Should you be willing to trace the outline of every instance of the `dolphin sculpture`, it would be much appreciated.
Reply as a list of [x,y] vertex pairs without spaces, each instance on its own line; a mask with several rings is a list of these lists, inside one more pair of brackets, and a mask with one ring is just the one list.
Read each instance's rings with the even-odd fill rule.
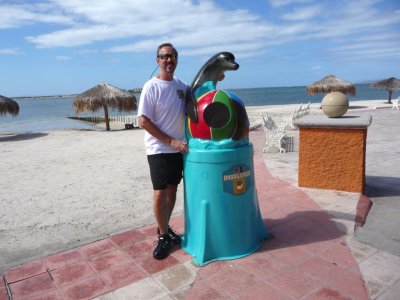
[[235,62],[235,58],[233,54],[229,52],[220,52],[210,58],[203,66],[199,71],[195,77],[191,85],[191,92],[187,93],[188,96],[187,101],[187,107],[186,111],[188,115],[191,120],[197,123],[198,121],[198,116],[196,106],[196,99],[200,98],[205,93],[216,89],[217,82],[218,82],[220,77],[225,71],[230,70],[237,70],[240,66]]

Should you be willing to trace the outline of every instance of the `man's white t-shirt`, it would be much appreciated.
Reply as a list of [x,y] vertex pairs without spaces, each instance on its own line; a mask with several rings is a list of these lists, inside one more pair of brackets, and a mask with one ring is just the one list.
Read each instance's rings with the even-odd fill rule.
[[[146,82],[142,90],[139,103],[138,116],[146,116],[162,131],[169,135],[174,139],[183,140],[185,137],[185,118],[186,96],[186,92],[189,87],[186,83],[174,77],[172,81],[165,81],[154,77]],[[177,151],[154,137],[146,131],[145,134],[145,145],[147,155],[163,153],[176,153]]]

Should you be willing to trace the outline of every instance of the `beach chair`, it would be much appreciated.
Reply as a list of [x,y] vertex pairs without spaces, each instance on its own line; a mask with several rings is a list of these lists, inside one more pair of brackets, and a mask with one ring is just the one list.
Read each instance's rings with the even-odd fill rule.
[[310,114],[309,113],[311,109],[311,104],[309,101],[308,103],[304,108],[302,102],[300,105],[297,109],[295,109],[291,116],[290,120],[286,121],[284,127],[284,128],[288,127],[293,130],[296,130],[297,128],[297,127],[294,123],[295,120],[299,118],[308,114]]
[[304,110],[303,106],[302,102],[298,108],[296,113],[297,117],[301,117],[303,114],[303,110]]
[[311,102],[309,101],[305,109],[305,113],[306,115],[310,113],[311,107]]
[[263,153],[268,152],[271,148],[275,147],[278,148],[279,152],[282,153],[286,153],[287,136],[285,133],[279,132],[265,131],[266,135],[266,147],[263,148]]
[[284,130],[284,125],[278,126],[269,114],[265,113],[262,115],[263,123],[263,127],[266,137],[266,147],[263,148],[263,152],[268,152],[270,148],[278,148],[279,152],[282,153],[286,153],[287,137],[287,136]]
[[393,105],[392,108],[393,109],[397,108],[395,109],[399,110],[399,106],[398,106],[400,99],[400,95],[397,99],[393,100],[392,104]]
[[299,117],[298,110],[297,108],[292,114],[290,121],[289,120],[288,124],[290,127],[290,129],[295,130],[297,129],[297,127],[294,123],[295,120]]
[[126,117],[124,118],[125,126],[126,129],[131,129],[140,127],[139,124],[139,120],[138,116],[134,115],[136,116]]

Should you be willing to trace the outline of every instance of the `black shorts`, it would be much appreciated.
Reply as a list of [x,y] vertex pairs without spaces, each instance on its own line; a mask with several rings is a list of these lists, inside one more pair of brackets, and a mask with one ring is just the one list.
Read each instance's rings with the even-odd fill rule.
[[181,153],[164,153],[162,154],[148,155],[147,157],[150,169],[150,173],[154,191],[155,190],[163,190],[167,188],[167,185],[178,185],[182,179],[183,165],[183,158]]

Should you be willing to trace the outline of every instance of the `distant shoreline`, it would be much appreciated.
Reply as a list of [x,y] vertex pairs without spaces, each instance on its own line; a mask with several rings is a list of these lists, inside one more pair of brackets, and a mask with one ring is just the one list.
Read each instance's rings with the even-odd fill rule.
[[[13,99],[29,99],[46,98],[46,99],[53,98],[59,98],[74,97],[80,94],[70,94],[68,95],[55,95],[37,96],[26,96],[10,97]],[[136,93],[140,94],[142,90],[142,88],[134,88],[136,89],[127,90],[127,91],[132,93]]]
[[53,98],[60,98],[73,97],[79,94],[72,94],[70,95],[57,95],[41,96],[24,96],[16,97],[12,97],[12,99],[29,99],[46,98],[46,99]]

